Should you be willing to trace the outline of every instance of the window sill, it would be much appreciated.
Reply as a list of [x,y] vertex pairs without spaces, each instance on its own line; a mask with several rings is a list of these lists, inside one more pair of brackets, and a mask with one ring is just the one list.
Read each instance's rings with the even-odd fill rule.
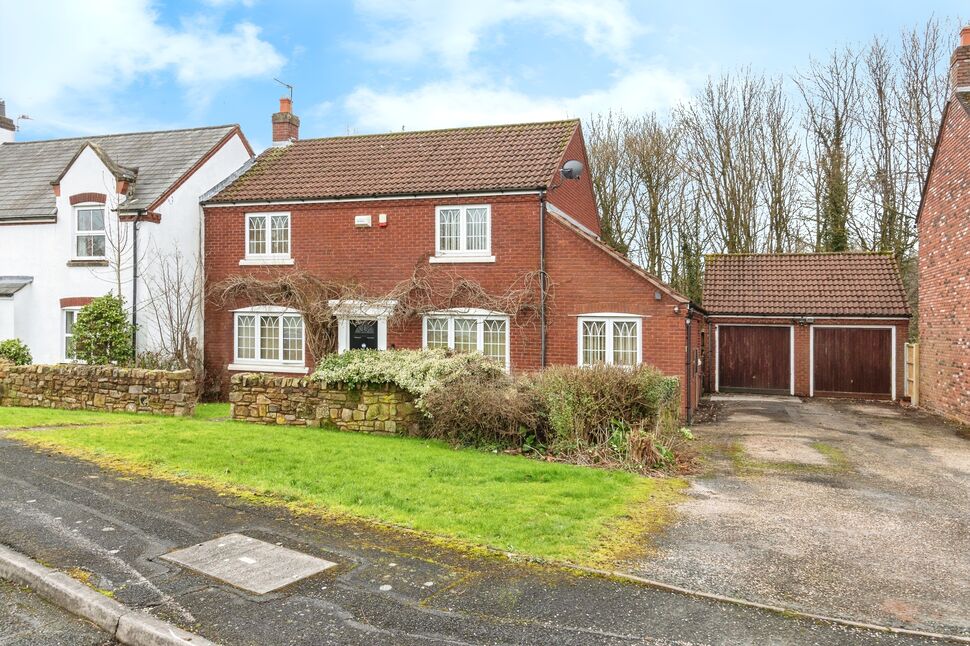
[[302,365],[288,364],[273,364],[269,363],[261,364],[250,364],[232,363],[227,366],[227,370],[242,372],[265,372],[276,373],[299,374],[306,374],[310,371],[306,366]]
[[294,258],[244,258],[239,261],[239,266],[290,266],[295,264]]
[[106,267],[110,264],[107,259],[90,258],[92,259],[72,259],[67,262],[67,267]]
[[454,263],[495,263],[495,256],[464,256],[456,255],[454,256],[433,256],[429,258],[429,263],[435,264]]

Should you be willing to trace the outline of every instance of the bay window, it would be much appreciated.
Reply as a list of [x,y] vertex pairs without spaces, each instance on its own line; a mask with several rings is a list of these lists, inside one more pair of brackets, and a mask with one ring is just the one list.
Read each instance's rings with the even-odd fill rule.
[[585,366],[601,364],[627,366],[635,366],[642,362],[642,345],[641,318],[633,315],[613,314],[592,314],[579,317],[578,324],[578,365]]
[[304,351],[304,330],[302,316],[294,310],[276,307],[253,307],[234,312],[234,363],[228,367],[232,370],[261,369],[273,371],[305,372]]
[[426,315],[423,322],[423,346],[428,349],[449,349],[459,352],[478,352],[508,368],[509,364],[509,319],[505,314],[476,309],[458,309]]

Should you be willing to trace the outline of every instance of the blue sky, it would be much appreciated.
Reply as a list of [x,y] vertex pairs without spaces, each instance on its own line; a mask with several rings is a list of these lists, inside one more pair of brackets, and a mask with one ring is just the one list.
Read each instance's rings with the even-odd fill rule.
[[925,21],[932,14],[958,20],[963,2],[888,2],[814,1],[810,3],[599,0],[409,0],[359,0],[355,2],[228,0],[197,2],[152,2],[145,0],[34,1],[5,3],[0,42],[0,98],[6,99],[8,115],[30,114],[17,137],[22,140],[147,129],[240,123],[257,150],[269,144],[269,117],[284,89],[271,80],[275,75],[294,85],[295,112],[302,118],[301,137],[573,117],[611,109],[635,113],[668,108],[688,96],[707,76],[744,65],[773,74],[789,73],[837,45],[866,42],[874,35],[897,39],[900,29]]

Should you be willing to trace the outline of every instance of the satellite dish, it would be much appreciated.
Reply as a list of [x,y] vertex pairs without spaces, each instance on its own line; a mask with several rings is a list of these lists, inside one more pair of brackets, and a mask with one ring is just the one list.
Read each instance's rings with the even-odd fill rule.
[[560,171],[561,176],[565,179],[572,180],[579,179],[583,173],[584,167],[581,161],[575,160],[568,160],[563,166]]

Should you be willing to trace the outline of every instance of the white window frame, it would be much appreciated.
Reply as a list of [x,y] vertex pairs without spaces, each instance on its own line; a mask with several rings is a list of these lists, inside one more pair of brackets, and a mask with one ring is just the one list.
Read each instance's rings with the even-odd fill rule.
[[[433,263],[452,262],[494,262],[495,258],[491,253],[492,210],[490,204],[470,204],[466,205],[443,205],[435,207],[435,255],[429,260]],[[486,228],[485,235],[486,239],[485,250],[467,250],[467,209],[485,209],[486,217]],[[441,250],[441,211],[446,210],[459,210],[459,250]]]
[[504,366],[506,370],[510,369],[511,330],[510,318],[507,314],[478,308],[456,308],[429,313],[423,316],[422,323],[422,347],[427,350],[428,344],[428,319],[435,318],[442,318],[448,320],[447,335],[448,349],[454,350],[455,344],[455,319],[475,319],[477,324],[476,352],[484,355],[484,323],[489,320],[504,322],[505,326],[505,349]]
[[[306,365],[306,336],[305,323],[300,312],[296,309],[274,306],[254,306],[233,310],[233,362],[229,364],[228,369],[234,371],[267,372],[277,372],[305,374],[309,371]],[[279,359],[259,359],[261,344],[259,324],[259,316],[270,316],[299,318],[301,321],[303,345],[301,351],[303,358],[299,360],[283,360],[283,345],[282,322],[279,328]],[[254,352],[255,358],[239,358],[238,337],[239,316],[251,315],[256,317],[254,344]]]
[[613,347],[614,325],[618,323],[634,323],[636,328],[636,347],[637,351],[636,366],[642,365],[643,360],[642,356],[643,342],[643,316],[631,314],[611,312],[607,313],[592,313],[579,316],[577,322],[577,366],[586,367],[596,364],[585,364],[583,360],[584,350],[583,331],[584,323],[591,322],[606,322],[605,357],[604,365],[614,365]]
[[348,300],[344,301],[332,300],[328,302],[333,311],[338,324],[338,353],[343,353],[350,349],[350,320],[368,320],[377,322],[378,350],[383,351],[387,349],[387,322],[397,304],[396,300],[381,300],[372,302],[357,300]]
[[[244,219],[244,257],[240,261],[239,265],[290,265],[294,264],[292,257],[293,242],[292,229],[292,214],[288,211],[267,212],[246,212]],[[286,216],[287,222],[288,249],[286,253],[271,253],[272,243],[272,217]],[[264,229],[266,248],[266,253],[250,253],[250,220],[256,217],[265,217]]]
[[[77,314],[81,309],[81,307],[66,307],[61,309],[61,321],[60,325],[61,333],[61,356],[63,361],[73,363],[83,363],[76,358],[68,356],[67,350],[68,336],[66,320],[68,312],[73,312],[75,317],[75,325]],[[70,336],[73,338],[73,332]]]
[[[107,231],[108,227],[108,211],[106,204],[97,202],[88,202],[73,205],[72,210],[72,242],[71,258],[78,260],[104,260],[107,258],[108,248]],[[95,209],[100,209],[102,213],[103,228],[100,234],[96,231],[79,231],[78,226],[79,211],[84,210],[92,210]],[[104,255],[79,255],[78,250],[77,243],[80,236],[90,237],[100,235],[104,238],[105,244],[105,251]]]

